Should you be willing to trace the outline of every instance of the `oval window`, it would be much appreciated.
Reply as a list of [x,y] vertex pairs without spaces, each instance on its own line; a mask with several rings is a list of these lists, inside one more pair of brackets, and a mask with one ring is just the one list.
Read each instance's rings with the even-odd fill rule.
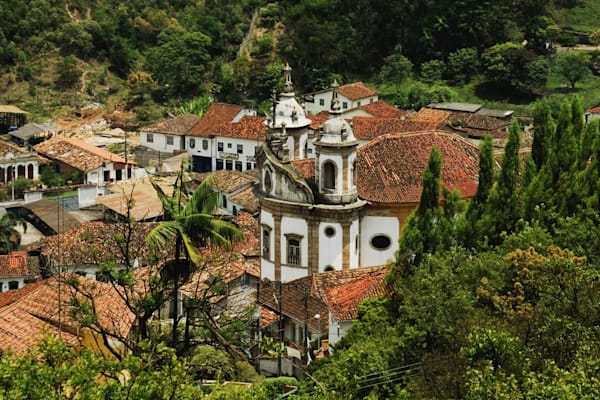
[[391,244],[391,240],[388,236],[384,235],[375,235],[371,240],[371,246],[375,248],[375,249],[382,250],[387,249]]
[[335,234],[335,228],[331,226],[329,226],[325,228],[324,232],[327,237],[333,237]]

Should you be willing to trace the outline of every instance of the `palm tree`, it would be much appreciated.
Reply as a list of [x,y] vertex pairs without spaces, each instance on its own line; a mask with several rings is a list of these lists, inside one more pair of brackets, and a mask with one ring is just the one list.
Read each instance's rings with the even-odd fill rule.
[[19,225],[23,227],[23,231],[26,232],[27,225],[24,220],[9,212],[5,212],[0,219],[0,254],[8,254],[19,247],[21,240],[21,233],[15,228]]
[[[163,206],[163,216],[164,222],[152,230],[146,239],[149,245],[155,247],[164,247],[175,242],[175,254],[173,259],[165,265],[166,271],[173,279],[173,300],[175,307],[172,335],[172,343],[175,348],[177,344],[177,329],[179,317],[177,312],[179,281],[193,269],[201,265],[202,259],[198,249],[207,245],[227,248],[231,242],[242,238],[242,233],[231,223],[217,217],[212,213],[217,209],[219,195],[214,189],[214,178],[210,176],[202,182],[190,197],[184,181],[186,166],[182,164],[176,179],[172,196],[167,196],[155,180],[151,182]],[[186,329],[186,347],[190,340]]]

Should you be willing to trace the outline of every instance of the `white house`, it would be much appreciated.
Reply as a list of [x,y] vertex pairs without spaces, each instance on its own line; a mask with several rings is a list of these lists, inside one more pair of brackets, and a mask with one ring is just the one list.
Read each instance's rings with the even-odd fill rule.
[[[343,112],[379,101],[379,92],[369,87],[360,81],[340,86],[337,91],[341,109]],[[329,110],[332,99],[334,88],[328,88],[323,90],[311,93],[304,96],[303,98],[312,97],[312,101],[305,101],[305,109],[308,114],[318,114],[319,112]]]
[[4,292],[9,290],[13,290],[21,288],[25,286],[25,281],[30,275],[28,267],[28,257],[25,251],[14,251],[7,255],[0,255],[0,292]]
[[186,136],[190,129],[201,119],[199,116],[191,114],[186,114],[173,117],[142,128],[139,132],[140,138],[140,145],[155,151],[159,154],[158,158],[167,158],[175,154],[186,150]]
[[213,103],[206,112],[186,136],[188,152],[192,161],[192,170],[196,172],[207,172],[225,169],[230,170],[245,171],[255,168],[255,151],[257,146],[265,140],[264,117],[257,116],[255,111],[246,109],[241,106],[221,103]]
[[79,139],[66,137],[60,137],[56,136],[33,147],[40,154],[52,160],[58,165],[61,172],[67,176],[74,173],[80,174],[83,183],[94,184],[99,187],[106,185],[106,184],[131,178],[134,174],[134,163],[130,160],[126,160],[122,157],[107,150],[97,147]]

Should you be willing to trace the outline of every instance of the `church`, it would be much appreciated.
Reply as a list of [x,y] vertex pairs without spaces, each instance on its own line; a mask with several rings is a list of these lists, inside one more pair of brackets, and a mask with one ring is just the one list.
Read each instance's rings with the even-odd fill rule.
[[[286,282],[321,272],[352,269],[385,264],[394,258],[402,228],[419,201],[422,187],[422,177],[432,147],[437,147],[443,158],[441,184],[450,189],[459,189],[464,199],[474,196],[477,188],[479,155],[478,147],[459,136],[445,131],[426,131],[397,134],[392,133],[380,136],[360,147],[349,122],[343,119],[337,89],[339,85],[334,81],[328,119],[323,122],[314,135],[309,135],[311,121],[296,98],[291,77],[291,68],[287,64],[284,70],[284,87],[266,120],[266,141],[257,149],[256,160],[260,173],[260,179],[255,191],[260,200],[261,258],[261,278],[276,281]],[[307,147],[311,139],[315,150],[308,159]]]

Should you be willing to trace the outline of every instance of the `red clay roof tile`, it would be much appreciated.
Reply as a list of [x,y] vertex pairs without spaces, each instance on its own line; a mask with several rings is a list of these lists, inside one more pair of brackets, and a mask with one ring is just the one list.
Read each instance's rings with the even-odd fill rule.
[[206,137],[214,135],[214,130],[224,123],[230,123],[234,118],[243,108],[242,106],[222,103],[212,103],[208,109],[198,122],[190,129],[189,134],[195,136],[199,136]]
[[453,190],[459,189],[463,197],[472,197],[477,192],[479,152],[477,147],[465,139],[457,135],[439,131],[427,131],[407,134],[393,134],[380,136],[357,150],[357,183],[358,193],[361,198],[370,201],[382,203],[418,203],[421,195],[423,175],[433,146],[439,149],[442,158],[441,185]]
[[154,123],[141,129],[141,131],[148,132],[161,133],[175,135],[186,135],[192,127],[201,119],[201,117],[193,114],[183,114],[185,115],[180,115]]
[[360,140],[371,140],[382,135],[392,133],[402,133],[428,130],[436,129],[436,124],[431,122],[409,119],[403,120],[396,118],[391,118],[387,117],[383,118],[375,117],[354,117],[352,120],[353,131],[356,138]]
[[339,87],[339,93],[345,97],[351,100],[357,100],[368,97],[378,95],[379,92],[369,87],[362,82],[356,82],[344,85]]
[[365,111],[374,117],[398,118],[406,115],[409,113],[407,111],[399,109],[393,105],[389,103],[384,100],[378,100],[378,101],[364,105],[359,107],[360,109]]

